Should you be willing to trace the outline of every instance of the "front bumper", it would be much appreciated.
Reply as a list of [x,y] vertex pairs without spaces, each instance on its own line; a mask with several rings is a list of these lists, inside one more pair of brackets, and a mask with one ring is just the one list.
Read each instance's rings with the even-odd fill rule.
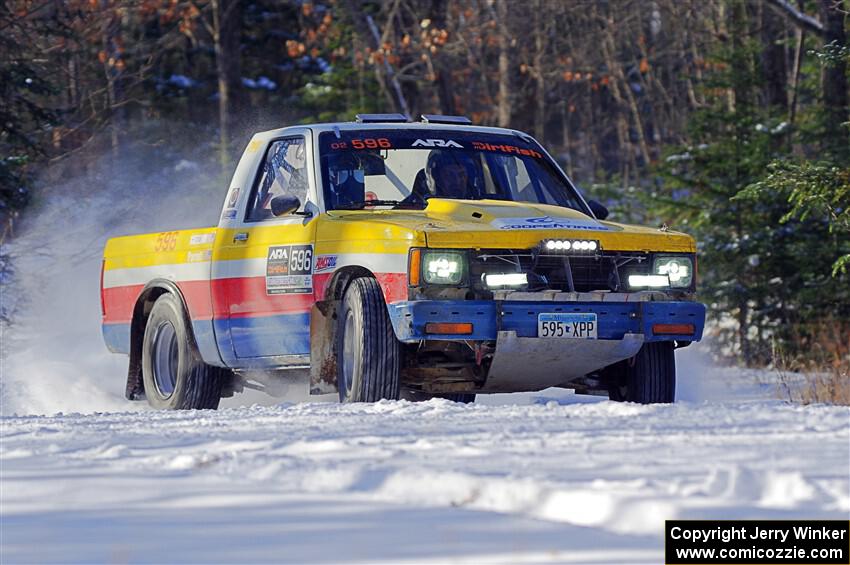
[[[501,332],[512,332],[519,338],[537,338],[538,315],[542,313],[596,313],[598,340],[633,340],[639,336],[642,342],[665,341],[691,342],[701,340],[704,328],[706,309],[702,303],[686,301],[661,301],[652,299],[652,295],[628,294],[563,293],[568,300],[559,300],[557,294],[550,300],[529,300],[527,292],[521,300],[458,301],[442,300],[405,301],[392,303],[388,307],[397,338],[404,343],[414,343],[424,340],[495,341]],[[467,335],[426,333],[426,324],[431,323],[472,323],[472,333]],[[657,324],[691,324],[695,330],[693,334],[656,334],[652,328]],[[594,340],[546,339],[547,342],[557,342],[565,345],[569,342],[587,343]]]

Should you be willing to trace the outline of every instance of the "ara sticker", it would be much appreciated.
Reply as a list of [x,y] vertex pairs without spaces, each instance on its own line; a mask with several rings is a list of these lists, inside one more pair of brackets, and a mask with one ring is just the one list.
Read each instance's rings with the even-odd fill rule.
[[274,246],[268,248],[266,275],[266,291],[268,295],[283,294],[299,294],[312,293],[313,287],[312,283],[313,261],[313,245],[302,245]]
[[323,255],[316,258],[315,267],[315,271],[316,273],[325,271],[330,270],[335,268],[337,264],[337,255]]
[[195,234],[190,237],[190,246],[202,245],[209,244],[213,243],[215,239],[215,233],[206,233],[204,234]]
[[574,230],[597,231],[610,231],[610,228],[599,223],[594,220],[589,220],[573,218],[553,218],[549,216],[525,218],[520,217],[508,218],[497,218],[490,224],[501,230],[517,230],[524,229],[528,230],[543,229],[557,229]]
[[410,145],[413,147],[440,147],[444,148],[448,147],[455,148],[463,148],[463,146],[457,142],[453,140],[433,139],[417,139]]

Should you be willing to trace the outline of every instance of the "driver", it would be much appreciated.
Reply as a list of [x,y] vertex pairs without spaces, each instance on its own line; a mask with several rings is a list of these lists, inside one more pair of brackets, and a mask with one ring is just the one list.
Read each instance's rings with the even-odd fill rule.
[[428,157],[426,167],[426,175],[427,185],[431,193],[437,197],[446,198],[455,198],[459,199],[470,198],[469,177],[469,157],[460,151],[432,150]]
[[343,207],[362,202],[365,196],[365,171],[359,159],[353,154],[347,152],[332,156],[329,165],[329,170],[331,189],[335,197],[334,207]]

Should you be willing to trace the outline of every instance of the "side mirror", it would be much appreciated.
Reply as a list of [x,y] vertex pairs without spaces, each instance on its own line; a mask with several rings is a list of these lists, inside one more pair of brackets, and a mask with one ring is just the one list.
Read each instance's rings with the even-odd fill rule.
[[589,200],[586,202],[596,218],[600,220],[604,220],[609,216],[609,211],[604,205],[599,202],[595,200]]
[[296,196],[290,195],[280,195],[273,198],[270,203],[271,211],[273,215],[277,217],[287,215],[293,213],[301,206],[301,202]]

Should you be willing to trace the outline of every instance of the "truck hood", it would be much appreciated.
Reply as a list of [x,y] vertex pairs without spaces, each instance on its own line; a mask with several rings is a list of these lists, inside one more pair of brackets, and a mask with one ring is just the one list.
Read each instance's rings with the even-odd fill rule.
[[430,199],[425,210],[334,211],[328,214],[339,221],[357,223],[365,222],[383,224],[393,232],[403,231],[420,232],[409,239],[419,239],[418,235],[422,234],[429,247],[453,248],[529,248],[548,238],[586,238],[599,240],[604,250],[695,252],[695,240],[686,234],[657,228],[650,228],[597,220],[576,210],[552,205],[494,200],[469,200]]

